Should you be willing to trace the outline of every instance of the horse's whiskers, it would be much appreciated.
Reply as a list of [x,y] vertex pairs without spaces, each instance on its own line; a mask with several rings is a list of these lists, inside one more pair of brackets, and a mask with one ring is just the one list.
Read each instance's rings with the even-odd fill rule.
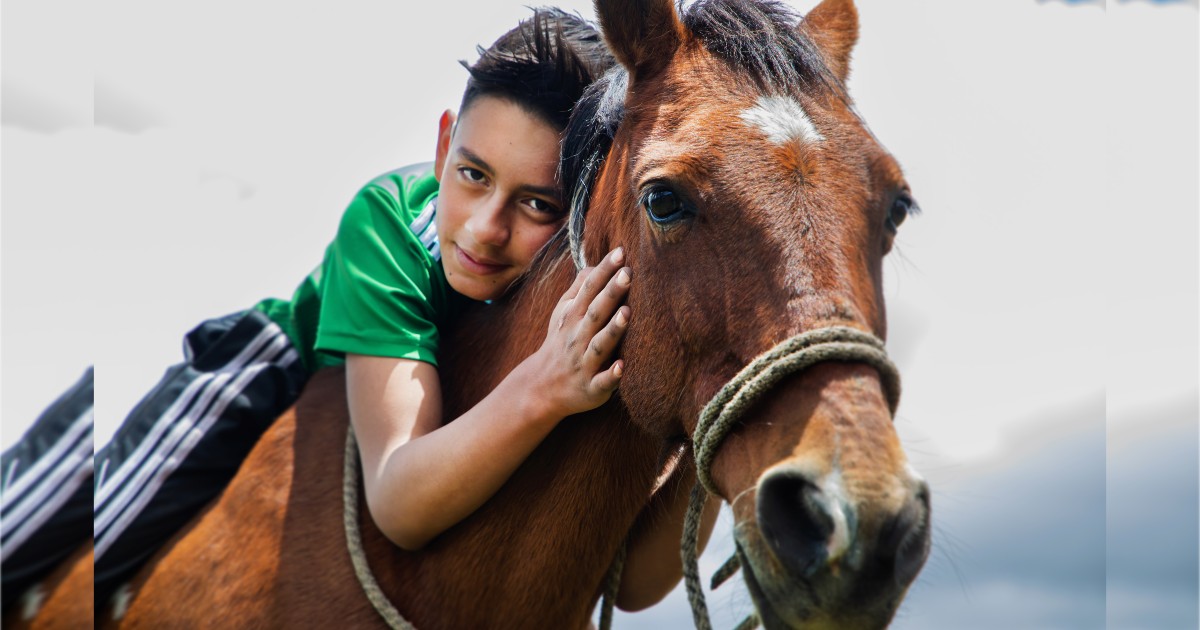
[[756,489],[756,485],[753,484],[748,487],[739,493],[730,501],[730,505],[732,508],[736,508],[737,503],[749,493]]

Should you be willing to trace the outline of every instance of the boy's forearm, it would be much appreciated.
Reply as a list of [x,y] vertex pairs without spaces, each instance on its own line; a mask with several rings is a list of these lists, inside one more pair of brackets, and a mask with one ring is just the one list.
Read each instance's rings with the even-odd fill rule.
[[462,416],[425,435],[414,438],[388,454],[384,471],[384,487],[397,489],[381,499],[387,504],[372,507],[372,514],[391,539],[402,547],[416,549],[475,511],[496,492],[561,419],[525,380],[527,365],[523,363],[486,397]]

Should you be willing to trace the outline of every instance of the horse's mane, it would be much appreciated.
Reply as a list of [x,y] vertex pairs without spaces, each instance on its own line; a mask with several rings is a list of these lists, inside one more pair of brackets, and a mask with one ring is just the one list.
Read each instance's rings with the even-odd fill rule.
[[582,234],[585,215],[590,202],[591,190],[625,112],[624,104],[628,74],[622,66],[615,66],[589,87],[574,108],[563,139],[560,158],[560,177],[570,213],[567,224],[567,233],[571,254],[578,269],[586,265],[582,251]]
[[789,7],[774,0],[747,2],[743,0],[700,0],[681,12],[682,22],[690,33],[699,40],[710,53],[728,63],[739,71],[737,75],[748,74],[762,91],[782,96],[798,93],[827,94],[846,99],[845,86],[828,67],[820,50],[798,27],[803,17]]

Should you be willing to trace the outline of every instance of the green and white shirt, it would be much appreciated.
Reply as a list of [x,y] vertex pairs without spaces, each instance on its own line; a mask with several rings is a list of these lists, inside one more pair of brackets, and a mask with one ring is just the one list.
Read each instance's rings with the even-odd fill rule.
[[282,327],[298,351],[309,372],[344,362],[345,353],[350,353],[420,360],[436,365],[440,328],[470,300],[450,288],[441,264],[436,222],[436,200],[438,189],[432,165],[426,162],[387,173],[366,184],[348,205],[334,240],[327,248],[323,262],[299,286],[290,301],[270,298],[254,306]]

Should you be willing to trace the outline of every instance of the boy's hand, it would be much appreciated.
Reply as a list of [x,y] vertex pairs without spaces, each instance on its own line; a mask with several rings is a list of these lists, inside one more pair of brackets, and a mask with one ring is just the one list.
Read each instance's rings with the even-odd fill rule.
[[554,310],[545,341],[533,358],[537,374],[537,385],[558,418],[593,409],[606,402],[617,387],[624,368],[623,361],[617,360],[608,368],[604,369],[628,324],[631,312],[629,307],[621,305],[630,284],[631,269],[622,267],[624,257],[622,248],[616,248],[595,267],[582,269]]

